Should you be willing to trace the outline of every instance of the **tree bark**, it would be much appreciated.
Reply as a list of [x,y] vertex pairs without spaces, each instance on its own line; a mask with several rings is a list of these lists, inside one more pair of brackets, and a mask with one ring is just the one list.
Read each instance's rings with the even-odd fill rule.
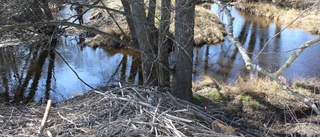
[[[166,66],[169,66],[168,60],[169,54],[169,46],[172,46],[170,41],[172,40],[167,37],[170,37],[170,33],[169,31],[170,27],[171,9],[171,0],[162,0],[161,5],[161,17],[159,27],[159,34],[158,43],[158,54],[159,62]],[[170,86],[170,73],[160,66],[158,72],[159,82],[159,86]]]
[[122,5],[123,5],[126,18],[130,32],[131,38],[131,46],[136,47],[138,47],[138,42],[136,32],[134,26],[131,10],[130,3],[128,0],[121,0]]
[[175,19],[175,49],[174,53],[175,59],[175,65],[173,69],[172,78],[172,90],[174,95],[184,100],[188,101],[192,101],[192,71],[193,67],[192,66],[193,62],[192,57],[193,59],[194,31],[194,27],[195,5],[195,1],[185,0],[176,0],[176,6],[175,10],[176,14]]
[[156,57],[156,45],[154,45],[151,33],[148,26],[149,24],[146,14],[144,6],[144,0],[132,0],[131,3],[132,14],[133,22],[136,33],[137,34],[139,34],[139,37],[135,37],[137,38],[141,54],[142,61],[143,81],[143,85],[148,86],[154,86],[158,84],[158,80],[156,72],[156,65],[157,65],[155,61]]

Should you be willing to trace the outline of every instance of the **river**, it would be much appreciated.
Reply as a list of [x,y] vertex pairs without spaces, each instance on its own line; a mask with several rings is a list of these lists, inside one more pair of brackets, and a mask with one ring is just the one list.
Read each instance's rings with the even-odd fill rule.
[[[253,62],[272,72],[278,69],[300,45],[309,40],[316,38],[317,36],[303,30],[295,28],[288,28],[284,30],[277,36],[274,35],[281,31],[285,26],[278,25],[274,22],[270,20],[253,16],[240,12],[233,7],[227,7],[231,9],[231,14],[235,19],[233,23],[233,29],[234,37],[238,39],[243,45]],[[196,68],[200,69],[199,73],[195,73],[195,78],[198,79],[201,77],[203,71],[210,74],[220,81],[223,81],[229,83],[234,81],[240,75],[246,75],[250,73],[245,68],[242,58],[235,46],[226,39],[222,44],[199,47],[194,50],[195,69]],[[318,44],[305,50],[294,62],[291,67],[286,70],[283,75],[289,82],[295,79],[304,78],[320,78],[320,61],[318,60],[320,57],[320,44]],[[220,12],[222,10],[216,5],[212,5],[211,10],[218,15],[225,25],[227,22],[227,18],[225,14]],[[264,45],[271,37],[272,39],[264,48]],[[259,56],[259,52],[263,49],[263,50]]]
[[[49,98],[56,102],[86,93],[90,88],[83,83],[79,79],[94,87],[118,85],[118,81],[139,84],[141,77],[141,72],[140,61],[135,53],[127,49],[120,49],[94,48],[79,45],[79,36],[62,36],[51,44],[54,49],[38,45],[20,45],[0,48],[0,89],[1,97],[7,101],[12,102],[24,103],[35,102],[44,102]],[[293,51],[303,43],[316,37],[316,36],[302,30],[293,28],[286,29],[268,43],[261,54],[257,56],[265,43],[284,27],[278,25],[271,21],[241,13],[232,7],[232,14],[235,18],[234,23],[234,34],[244,46],[247,51],[254,62],[271,71],[278,69],[287,59]],[[193,76],[194,80],[199,80],[204,72],[212,76],[219,81],[228,83],[232,83],[237,79],[239,75],[245,75],[249,74],[245,67],[238,50],[226,39],[223,43],[215,45],[207,45],[194,48],[194,72]],[[320,64],[318,60],[320,57],[320,44],[319,45],[306,49],[297,60],[293,63],[291,67],[284,72],[284,76],[290,80],[298,78],[320,78],[320,74],[319,70]],[[215,4],[211,8],[226,24],[226,17]],[[69,8],[65,8],[60,12],[69,13]]]

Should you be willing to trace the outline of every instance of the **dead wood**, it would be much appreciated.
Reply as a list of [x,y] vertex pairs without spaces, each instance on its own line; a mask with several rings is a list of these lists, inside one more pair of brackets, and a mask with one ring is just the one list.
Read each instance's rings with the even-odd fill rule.
[[[103,92],[95,90],[80,96],[75,97],[58,104],[51,108],[50,117],[48,118],[46,126],[43,131],[45,136],[80,136],[78,135],[110,136],[197,136],[204,135],[209,136],[220,136],[227,133],[219,133],[212,129],[212,123],[219,117],[223,117],[221,112],[217,110],[206,110],[203,108],[185,101],[177,99],[168,92],[160,92],[156,88],[132,87],[127,87],[117,88]],[[1,104],[0,119],[1,126],[0,135],[35,136],[40,125],[45,106],[19,106],[15,107]],[[213,115],[204,111],[217,113]]]

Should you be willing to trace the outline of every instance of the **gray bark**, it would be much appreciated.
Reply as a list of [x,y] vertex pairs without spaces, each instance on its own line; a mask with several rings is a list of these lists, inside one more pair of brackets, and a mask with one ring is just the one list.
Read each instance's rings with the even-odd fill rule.
[[[166,66],[169,66],[168,60],[169,52],[168,54],[169,48],[169,47],[172,42],[169,42],[172,40],[168,38],[170,34],[169,30],[170,26],[170,18],[171,10],[170,8],[171,4],[171,0],[162,0],[161,5],[161,17],[159,27],[158,49],[158,54],[159,62]],[[159,86],[169,86],[170,84],[170,76],[169,72],[164,69],[161,67],[160,67],[158,72],[159,78]]]
[[158,84],[158,80],[156,72],[156,64],[155,60],[156,58],[156,54],[155,45],[153,44],[151,34],[148,28],[148,23],[144,6],[144,0],[132,0],[131,3],[132,10],[132,14],[133,22],[135,28],[136,34],[139,34],[139,37],[137,37],[138,42],[141,53],[142,63],[143,79],[144,85],[153,86]]
[[129,0],[121,0],[122,4],[124,8],[125,14],[129,29],[130,29],[131,41],[131,46],[136,47],[138,47],[138,42],[136,32],[134,26],[133,19],[131,15],[132,15],[131,10],[130,4]]
[[174,53],[175,59],[175,64],[174,69],[172,73],[172,90],[174,95],[178,97],[187,101],[192,101],[192,74],[193,54],[194,36],[193,38],[194,32],[194,25],[195,5],[195,1],[185,0],[176,0],[176,6],[175,13],[176,11],[175,22],[175,49]]

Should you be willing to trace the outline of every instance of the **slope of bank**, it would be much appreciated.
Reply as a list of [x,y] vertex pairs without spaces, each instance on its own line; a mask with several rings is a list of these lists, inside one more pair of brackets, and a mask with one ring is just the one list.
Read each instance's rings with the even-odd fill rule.
[[[314,6],[313,7],[306,10],[297,9],[278,6],[274,4],[266,3],[260,3],[242,2],[239,2],[235,3],[236,8],[242,11],[258,16],[270,18],[274,20],[276,22],[285,25],[292,24],[288,27],[293,27],[300,28],[315,34],[320,34],[320,6],[319,4]],[[295,18],[299,17],[297,20]]]

